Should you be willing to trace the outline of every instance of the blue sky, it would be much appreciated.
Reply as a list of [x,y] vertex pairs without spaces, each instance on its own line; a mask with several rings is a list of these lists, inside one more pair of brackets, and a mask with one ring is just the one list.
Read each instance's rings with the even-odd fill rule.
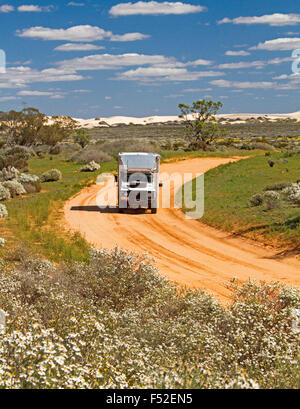
[[7,60],[6,73],[0,73],[0,110],[21,109],[24,104],[37,107],[43,112],[50,115],[66,114],[75,117],[91,118],[118,115],[134,116],[177,115],[179,102],[189,103],[200,98],[209,98],[223,101],[223,113],[265,113],[294,112],[300,110],[299,92],[300,88],[300,74],[292,72],[292,62],[297,67],[291,53],[300,48],[300,7],[295,0],[244,1],[232,0],[141,1],[113,0],[36,1],[0,1],[0,49],[5,51]]

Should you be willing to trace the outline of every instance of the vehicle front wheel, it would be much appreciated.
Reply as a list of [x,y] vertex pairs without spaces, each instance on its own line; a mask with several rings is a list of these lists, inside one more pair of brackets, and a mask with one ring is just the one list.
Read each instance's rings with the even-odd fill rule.
[[152,214],[156,214],[157,212],[157,208],[152,208],[151,211]]

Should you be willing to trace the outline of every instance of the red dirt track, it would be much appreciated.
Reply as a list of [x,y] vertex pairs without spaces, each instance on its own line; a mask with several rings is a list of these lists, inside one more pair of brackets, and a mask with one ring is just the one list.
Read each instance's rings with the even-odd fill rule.
[[[276,258],[276,251],[268,249],[242,238],[233,237],[229,234],[211,228],[196,220],[188,220],[180,209],[159,209],[157,214],[139,213],[124,213],[100,211],[96,206],[96,198],[101,188],[96,185],[85,189],[66,203],[64,209],[65,225],[68,230],[79,231],[94,247],[112,249],[117,245],[122,248],[141,253],[146,252],[155,258],[159,272],[169,279],[179,284],[194,288],[201,288],[215,295],[224,302],[229,302],[230,292],[225,288],[224,284],[234,277],[243,282],[249,279],[261,281],[280,281],[290,285],[300,286],[300,260],[293,257],[287,257],[283,259]],[[166,163],[161,166],[161,172],[176,173],[203,173],[215,167],[239,159],[215,158],[195,158],[176,162]]]

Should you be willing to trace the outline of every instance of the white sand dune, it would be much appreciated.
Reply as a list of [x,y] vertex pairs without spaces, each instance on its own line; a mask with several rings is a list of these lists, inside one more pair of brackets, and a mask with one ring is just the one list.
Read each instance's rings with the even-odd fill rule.
[[[113,126],[119,124],[123,124],[130,125],[128,124],[142,125],[171,122],[179,122],[183,121],[177,116],[162,116],[140,117],[114,116],[105,118],[103,117],[94,118],[90,119],[74,118],[78,123],[79,126],[90,129],[97,127]],[[296,119],[300,122],[300,111],[292,113],[286,114],[244,114],[225,114],[217,115],[217,118],[221,118],[225,120],[238,120],[239,122],[243,122],[251,118],[267,118],[272,121],[280,119]]]

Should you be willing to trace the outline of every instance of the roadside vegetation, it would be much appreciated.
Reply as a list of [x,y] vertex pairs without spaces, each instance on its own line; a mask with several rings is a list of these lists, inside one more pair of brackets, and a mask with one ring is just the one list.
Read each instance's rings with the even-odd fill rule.
[[228,310],[224,308],[204,292],[182,290],[166,281],[146,260],[116,249],[110,253],[91,250],[90,263],[73,263],[57,267],[45,260],[39,260],[19,250],[8,262],[2,262],[0,277],[0,305],[8,314],[6,334],[0,334],[0,387],[5,388],[279,388],[299,388],[299,355],[298,330],[295,324],[295,313],[300,307],[300,295],[298,291],[270,284],[245,283],[241,288],[234,283],[230,284],[235,298]]
[[232,233],[237,234],[269,244],[295,251],[299,251],[300,237],[300,206],[299,164],[300,154],[283,151],[268,153],[264,155],[256,156],[234,163],[223,165],[206,173],[205,178],[205,213],[202,221],[212,226]]

